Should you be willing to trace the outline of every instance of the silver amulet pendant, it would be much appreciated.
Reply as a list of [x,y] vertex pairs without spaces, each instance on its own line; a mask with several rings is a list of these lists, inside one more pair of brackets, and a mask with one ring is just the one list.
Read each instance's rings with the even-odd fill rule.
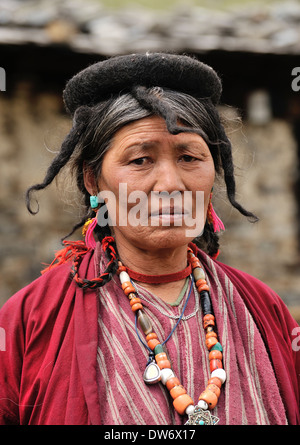
[[143,376],[143,378],[146,384],[153,384],[158,383],[161,379],[161,375],[160,369],[154,360],[153,359],[146,367]]

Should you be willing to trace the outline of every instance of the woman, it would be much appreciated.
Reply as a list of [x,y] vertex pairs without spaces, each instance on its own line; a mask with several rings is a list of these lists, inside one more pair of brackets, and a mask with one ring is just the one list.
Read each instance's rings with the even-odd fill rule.
[[258,280],[217,261],[219,231],[224,226],[213,210],[211,198],[216,175],[224,177],[230,203],[244,215],[255,221],[255,216],[236,202],[231,146],[222,126],[216,107],[221,95],[221,81],[211,68],[190,57],[164,54],[148,54],[117,57],[92,65],[69,81],[64,92],[65,106],[73,117],[73,126],[42,182],[28,189],[27,206],[32,213],[31,194],[48,186],[64,166],[71,164],[86,211],[74,230],[84,225],[85,242],[65,242],[65,246],[41,277],[11,298],[1,310],[0,325],[6,332],[6,347],[1,360],[0,410],[2,424],[185,424],[299,424],[299,353],[292,348],[296,325],[278,296]]

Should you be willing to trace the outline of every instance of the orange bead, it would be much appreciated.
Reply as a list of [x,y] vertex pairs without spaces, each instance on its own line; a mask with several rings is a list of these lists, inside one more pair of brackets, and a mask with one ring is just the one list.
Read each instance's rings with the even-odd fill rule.
[[156,355],[155,356],[156,363],[157,362],[161,360],[167,360],[167,354],[163,352],[161,353],[160,353]]
[[209,360],[217,359],[222,360],[222,352],[217,350],[213,350],[209,352]]
[[205,329],[210,326],[215,326],[215,322],[212,320],[207,320],[203,321],[203,328]]
[[154,350],[155,346],[156,346],[161,343],[156,339],[150,339],[147,343],[149,348],[152,350]]
[[141,302],[140,298],[132,298],[130,301],[130,305],[132,306],[137,303],[141,303]]
[[199,400],[203,400],[207,403],[210,410],[215,409],[213,408],[217,405],[218,399],[218,398],[215,393],[214,393],[211,391],[206,389],[206,390],[201,393],[199,397]]
[[217,342],[218,344],[218,339],[214,337],[209,337],[211,338],[207,338],[205,342],[206,344],[207,349],[210,350]]
[[212,373],[215,369],[219,369],[223,367],[222,365],[222,361],[218,359],[212,359],[214,360],[210,360],[210,370]]
[[183,394],[174,399],[173,404],[173,405],[175,409],[180,415],[184,415],[185,413],[186,408],[190,405],[194,405],[194,403],[190,396],[187,394]]
[[193,256],[194,257],[191,257],[189,261],[190,261],[190,263],[192,266],[192,268],[198,267],[202,267],[201,266],[199,259],[197,257]]
[[134,286],[130,283],[132,282],[127,281],[123,283],[122,284],[122,288],[123,290],[126,295],[129,295],[129,293],[134,293],[136,292]]
[[213,384],[219,387],[220,388],[222,387],[222,383],[220,379],[217,377],[213,377],[208,380],[208,385]]
[[208,320],[215,320],[215,318],[213,314],[206,314],[205,316],[204,314],[203,321]]
[[152,332],[146,336],[146,340],[147,342],[151,339],[155,339],[153,338],[157,339],[158,338],[156,333]]
[[218,337],[216,332],[212,331],[208,332],[207,331],[206,338],[207,339],[212,337],[216,338]]
[[169,360],[165,359],[167,360],[161,360],[157,362],[157,364],[160,369],[171,368],[171,364]]
[[130,281],[126,281],[122,283],[122,289],[124,290],[126,287],[131,286],[132,286],[131,282]]
[[202,291],[209,291],[209,286],[206,284],[204,284],[197,287],[199,293]]
[[212,391],[219,399],[220,393],[221,392],[219,387],[218,386],[213,384],[209,384],[206,388],[206,390]]
[[169,391],[175,386],[179,386],[180,384],[180,382],[178,378],[176,377],[171,377],[168,381],[167,379],[166,386]]
[[135,304],[131,306],[133,307],[131,307],[133,312],[134,312],[140,309],[144,309],[143,308],[142,304],[138,303]]
[[206,280],[202,279],[200,279],[196,281],[196,287],[203,285],[206,285],[207,284]]
[[181,385],[177,385],[170,390],[170,394],[173,399],[174,399],[183,394],[186,394],[186,392],[185,388]]
[[130,293],[135,293],[135,288],[131,285],[129,286],[124,289],[123,289],[125,294],[128,296]]

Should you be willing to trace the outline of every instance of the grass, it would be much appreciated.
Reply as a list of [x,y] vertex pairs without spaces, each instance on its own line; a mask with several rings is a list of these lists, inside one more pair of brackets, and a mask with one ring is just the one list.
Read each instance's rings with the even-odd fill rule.
[[278,3],[278,0],[264,0],[264,3],[260,0],[94,0],[101,3],[105,8],[110,9],[120,9],[132,6],[138,6],[154,10],[168,10],[174,8],[178,6],[198,6],[213,9],[225,9],[230,8],[235,6],[252,5],[250,4],[259,5],[265,5],[274,3]]

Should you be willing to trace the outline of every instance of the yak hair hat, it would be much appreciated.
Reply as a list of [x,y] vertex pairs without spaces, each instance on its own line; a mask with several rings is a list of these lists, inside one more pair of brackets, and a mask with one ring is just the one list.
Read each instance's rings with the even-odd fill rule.
[[64,102],[68,112],[73,115],[78,107],[85,105],[92,106],[114,95],[127,92],[138,86],[168,88],[188,94],[199,99],[210,99],[214,106],[219,102],[222,90],[221,80],[215,71],[209,66],[190,56],[164,53],[148,53],[117,56],[93,64],[81,71],[69,80],[63,93]]

